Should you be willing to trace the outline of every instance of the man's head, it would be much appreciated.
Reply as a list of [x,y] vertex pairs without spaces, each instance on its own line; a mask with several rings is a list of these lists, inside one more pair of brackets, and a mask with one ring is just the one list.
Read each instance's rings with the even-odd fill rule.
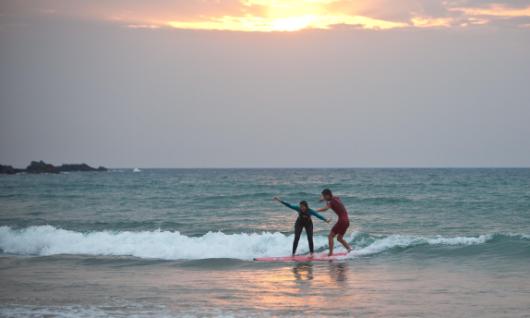
[[306,212],[309,208],[308,203],[305,201],[301,201],[299,204],[299,206],[302,212]]
[[329,201],[333,198],[333,195],[330,189],[324,189],[321,193],[324,200]]

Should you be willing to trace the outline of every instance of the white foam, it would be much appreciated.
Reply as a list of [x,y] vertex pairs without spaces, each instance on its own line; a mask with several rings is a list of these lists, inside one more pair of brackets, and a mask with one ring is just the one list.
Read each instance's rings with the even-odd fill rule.
[[426,244],[431,245],[472,245],[485,243],[493,237],[490,235],[481,235],[477,237],[454,237],[448,238],[440,236],[429,238],[419,236],[401,235],[390,235],[390,236],[379,239],[368,245],[368,246],[359,248],[352,251],[351,255],[356,256],[362,256],[375,254],[383,252],[383,251],[399,247],[403,248],[408,247]]
[[115,303],[114,302],[97,306],[95,305],[67,305],[59,306],[50,305],[46,306],[30,305],[19,305],[9,304],[0,306],[0,317],[20,318],[35,317],[79,318],[105,318],[118,317],[147,318],[171,318],[175,317],[184,318],[207,317],[233,318],[244,317],[270,317],[270,313],[242,310],[238,310],[234,312],[226,311],[220,308],[197,307],[191,308],[187,308],[182,311],[178,308],[173,312],[165,306],[152,304],[144,305],[135,303],[121,302]]
[[[225,234],[221,232],[211,232],[199,237],[189,237],[176,232],[167,231],[113,232],[107,231],[83,233],[56,228],[49,226],[34,226],[19,230],[14,230],[6,226],[0,227],[0,248],[6,253],[43,256],[61,254],[114,255],[128,255],[142,258],[175,259],[233,258],[246,260],[256,257],[280,255],[290,255],[293,237],[278,233]],[[326,243],[325,237],[315,237],[315,248],[324,247]],[[302,237],[299,247],[300,252],[307,252],[307,245]]]
[[24,305],[3,305],[0,309],[0,317],[24,318],[29,317],[47,317],[70,318],[96,318],[119,317],[157,317],[164,318],[174,317],[164,306],[144,306],[140,304],[128,303],[112,303],[101,306],[85,305],[46,306]]
[[511,233],[507,235],[514,238],[516,238],[528,240],[530,239],[530,235],[526,234],[518,233]]
[[110,316],[98,308],[91,307],[71,306],[63,306],[65,307],[55,306],[42,307],[34,306],[19,306],[7,305],[0,308],[0,316],[13,318],[34,317],[48,317],[71,318],[106,318]]
[[[120,256],[133,256],[143,258],[175,260],[180,259],[231,258],[246,260],[258,257],[289,255],[291,251],[293,236],[280,233],[257,233],[225,234],[221,232],[211,232],[199,237],[190,237],[177,232],[156,230],[135,232],[127,231],[119,232],[103,231],[83,233],[48,226],[34,226],[16,230],[6,226],[0,227],[0,247],[4,253],[43,256],[62,254],[74,254]],[[466,245],[481,244],[486,242],[493,236],[483,235],[476,237],[446,237],[438,236],[429,238],[418,236],[394,235],[378,238],[363,238],[356,240],[359,233],[355,232],[347,239],[354,242],[354,250],[352,256],[359,256],[376,254],[398,247],[407,247],[425,244],[434,245]],[[315,236],[315,250],[322,250],[327,248],[327,236]],[[306,239],[302,236],[299,246],[299,253],[304,253],[308,251]]]

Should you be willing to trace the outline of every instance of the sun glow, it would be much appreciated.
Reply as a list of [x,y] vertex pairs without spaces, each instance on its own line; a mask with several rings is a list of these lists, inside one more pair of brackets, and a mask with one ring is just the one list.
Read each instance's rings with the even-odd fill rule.
[[241,15],[229,15],[202,17],[194,21],[184,21],[172,20],[167,23],[170,27],[178,28],[212,30],[249,31],[271,32],[276,31],[297,31],[305,29],[329,29],[335,26],[346,25],[369,29],[387,29],[409,26],[405,23],[372,18],[360,15],[345,13],[333,6],[338,0],[310,0],[306,1],[292,0],[275,1],[267,0],[241,0],[245,13]]
[[292,17],[277,19],[271,21],[271,30],[276,31],[297,31],[306,28],[311,25],[311,23],[315,20],[315,16],[301,16],[297,17]]
[[341,25],[348,25],[366,29],[387,29],[405,27],[409,25],[405,23],[388,21],[361,16],[324,16],[307,15],[303,16],[297,16],[281,18],[269,18],[250,16],[239,17],[227,16],[207,21],[188,22],[172,21],[168,22],[168,25],[174,28],[209,30],[226,30],[230,31],[265,32],[283,31],[288,32],[297,31],[305,29],[327,29]]
[[379,1],[309,0],[232,0],[228,1],[214,0],[191,0],[187,5],[181,5],[183,10],[153,10],[136,14],[134,10],[128,13],[114,14],[119,22],[125,22],[131,28],[153,29],[167,27],[182,29],[257,32],[292,32],[310,29],[326,30],[345,26],[359,29],[382,30],[401,28],[449,28],[484,25],[501,20],[505,21],[512,19],[514,24],[520,24],[526,21],[517,22],[522,18],[530,17],[530,7],[515,7],[504,4],[495,4],[467,7],[455,2],[443,2],[444,9],[437,13],[431,12],[420,5],[407,5],[383,6]]
[[260,17],[247,16],[241,17],[226,16],[219,18],[207,21],[187,22],[171,21],[168,23],[170,27],[188,29],[213,30],[244,31],[252,32],[289,31],[297,31],[309,27],[314,20],[314,16],[307,16],[291,17],[275,19],[268,19]]

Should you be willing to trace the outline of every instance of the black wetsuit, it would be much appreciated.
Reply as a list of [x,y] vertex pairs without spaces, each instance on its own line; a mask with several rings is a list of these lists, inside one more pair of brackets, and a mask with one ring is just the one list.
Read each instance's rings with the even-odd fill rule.
[[296,221],[294,226],[295,232],[295,237],[293,242],[292,253],[294,255],[297,249],[298,244],[303,228],[305,228],[309,246],[310,253],[314,253],[313,236],[313,224],[310,215],[305,215],[301,212],[299,212],[299,216]]
[[298,206],[292,205],[283,201],[279,201],[284,205],[298,212],[298,217],[295,223],[295,237],[293,243],[292,253],[295,254],[302,231],[305,228],[308,240],[309,248],[311,253],[315,252],[314,251],[313,238],[313,225],[311,215],[313,215],[321,220],[326,221],[324,217],[317,212],[311,209],[306,210],[306,213],[302,212]]

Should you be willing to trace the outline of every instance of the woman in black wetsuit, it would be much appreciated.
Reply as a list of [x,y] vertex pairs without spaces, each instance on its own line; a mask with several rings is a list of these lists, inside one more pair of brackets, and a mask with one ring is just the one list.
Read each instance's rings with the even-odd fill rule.
[[293,243],[292,253],[293,257],[295,255],[299,240],[303,229],[305,228],[309,246],[310,253],[314,254],[313,237],[313,225],[311,217],[312,215],[328,223],[331,221],[326,219],[322,215],[315,211],[309,208],[307,201],[301,201],[298,206],[293,205],[283,201],[277,197],[272,198],[289,208],[298,212],[298,217],[295,223],[295,235]]

